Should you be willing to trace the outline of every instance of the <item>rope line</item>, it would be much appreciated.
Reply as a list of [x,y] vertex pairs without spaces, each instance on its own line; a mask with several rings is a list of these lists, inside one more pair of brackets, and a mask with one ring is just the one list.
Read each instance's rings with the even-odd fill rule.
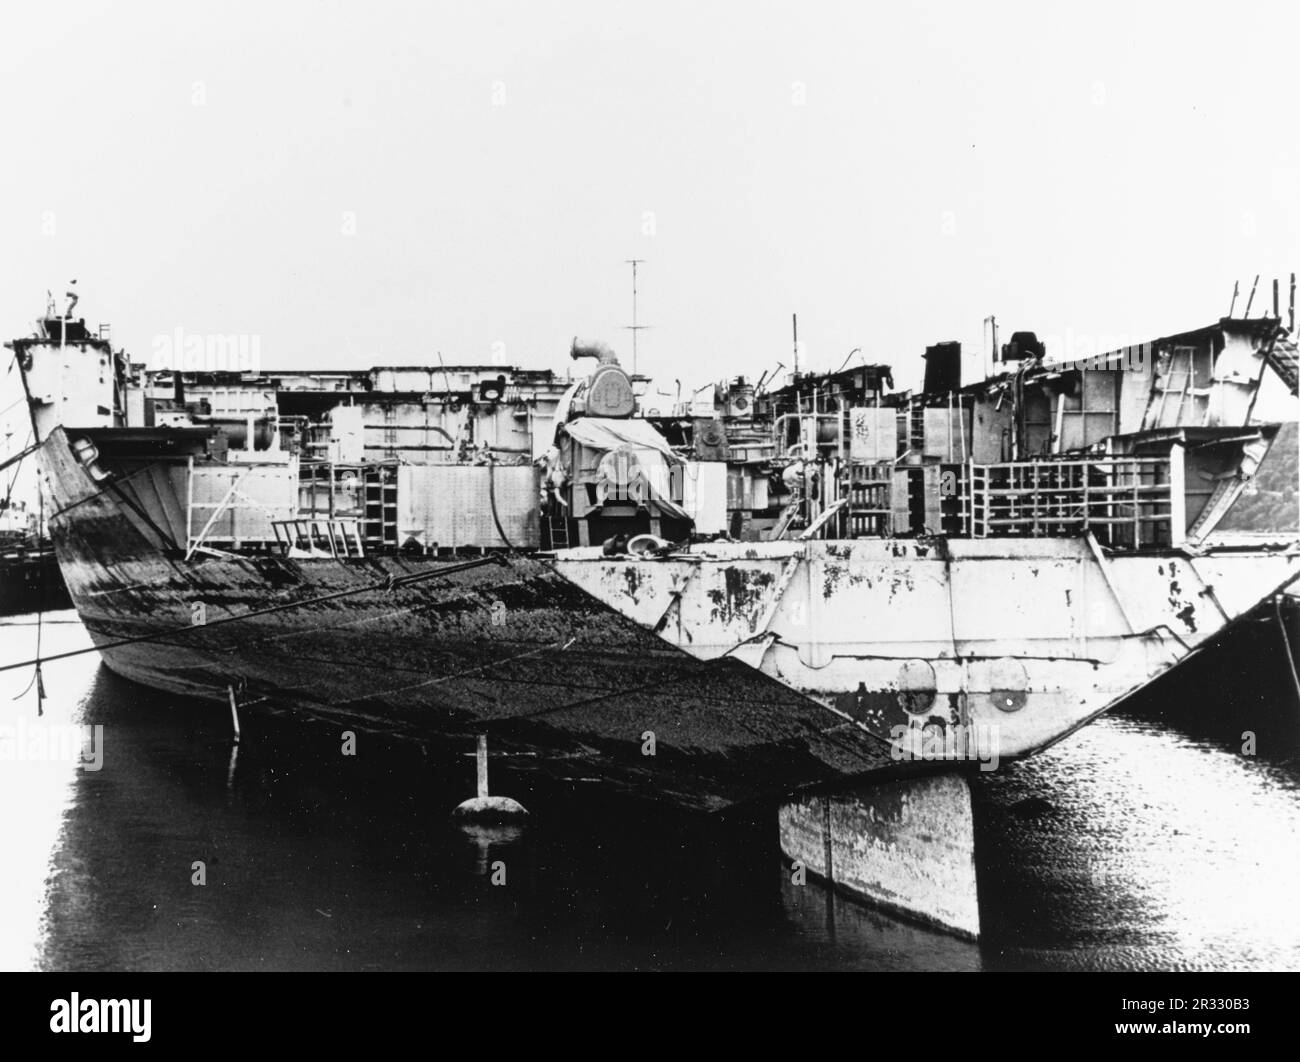
[[449,575],[491,564],[507,564],[505,560],[493,555],[433,570],[397,577],[390,577],[382,583],[374,583],[338,591],[300,601],[288,602],[210,621],[204,624],[175,627],[165,631],[125,638],[85,648],[0,666],[1,672],[128,645],[146,643],[232,623],[361,594],[400,589],[428,579]]

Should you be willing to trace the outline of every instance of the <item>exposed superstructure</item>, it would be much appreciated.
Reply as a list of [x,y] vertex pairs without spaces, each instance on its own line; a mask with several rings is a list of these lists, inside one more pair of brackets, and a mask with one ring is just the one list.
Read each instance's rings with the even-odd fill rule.
[[1001,757],[1028,754],[1058,739],[1209,643],[1216,633],[1300,575],[1292,538],[1225,549],[1211,535],[1266,453],[1277,427],[1253,416],[1261,379],[1294,364],[1294,344],[1276,319],[1232,319],[1076,364],[1053,363],[1031,333],[1014,333],[992,378],[963,386],[956,343],[929,347],[924,393],[898,393],[884,364],[799,375],[775,390],[739,380],[702,389],[668,415],[642,416],[635,383],[604,344],[576,339],[569,353],[589,370],[568,379],[547,371],[482,366],[380,367],[357,372],[144,370],[78,320],[47,315],[35,336],[12,342],[28,390],[55,546],[74,601],[109,665],[127,677],[178,692],[224,700],[231,688],[328,717],[424,735],[492,731],[636,788],[638,736],[652,730],[669,758],[656,764],[657,794],[695,807],[905,768],[907,760],[961,759],[946,737],[979,728],[995,733]]

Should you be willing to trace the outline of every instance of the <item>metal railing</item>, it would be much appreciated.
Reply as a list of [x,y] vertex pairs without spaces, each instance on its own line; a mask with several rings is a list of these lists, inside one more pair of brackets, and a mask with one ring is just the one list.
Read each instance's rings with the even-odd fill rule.
[[361,531],[361,521],[354,519],[304,517],[271,522],[277,541],[289,555],[316,557],[328,556],[337,559],[361,559],[365,554]]
[[1080,459],[1030,461],[971,466],[969,515],[972,538],[1059,536],[1091,531],[1099,543],[1113,548],[1136,549],[1180,544],[1185,530],[1182,466],[1176,457],[1095,457]]

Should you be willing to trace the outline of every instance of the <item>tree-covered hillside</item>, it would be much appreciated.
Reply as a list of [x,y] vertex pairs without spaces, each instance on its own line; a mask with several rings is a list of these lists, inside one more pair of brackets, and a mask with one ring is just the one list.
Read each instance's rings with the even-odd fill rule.
[[1255,478],[1219,526],[1222,531],[1279,531],[1300,529],[1300,512],[1297,495],[1297,478],[1300,471],[1300,456],[1297,449],[1300,436],[1297,423],[1291,422],[1283,425],[1267,457],[1260,467]]

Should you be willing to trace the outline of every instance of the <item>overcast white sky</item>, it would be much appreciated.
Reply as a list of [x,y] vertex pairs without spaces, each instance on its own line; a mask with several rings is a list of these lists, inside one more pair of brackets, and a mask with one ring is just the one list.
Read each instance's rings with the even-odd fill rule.
[[0,332],[26,335],[46,296],[76,276],[89,321],[112,321],[115,339],[143,359],[159,332],[257,334],[265,367],[301,367],[492,359],[562,367],[572,334],[599,336],[628,351],[629,257],[643,257],[641,370],[694,382],[790,364],[790,314],[797,310],[810,366],[833,369],[856,346],[912,383],[926,343],[961,338],[977,363],[984,316],[996,312],[1002,332],[1146,339],[1204,324],[1227,311],[1233,280],[1286,274],[1300,264],[1300,136],[1297,132],[1297,4],[577,2],[286,2],[5,4],[0,15],[0,150]]

